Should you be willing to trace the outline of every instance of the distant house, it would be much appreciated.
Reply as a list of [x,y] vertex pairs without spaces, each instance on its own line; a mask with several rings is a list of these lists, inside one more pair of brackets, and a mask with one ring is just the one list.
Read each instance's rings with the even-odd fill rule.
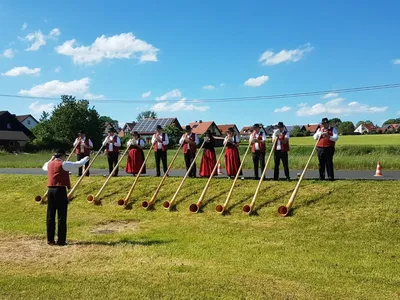
[[388,124],[381,127],[383,133],[389,132],[393,132],[399,129],[400,128],[400,124]]
[[123,137],[128,135],[132,132],[134,127],[136,124],[136,122],[131,122],[133,123],[125,123],[124,127],[122,128],[118,134],[119,137]]
[[235,134],[235,135],[240,136],[240,132],[236,125],[234,124],[224,124],[222,125],[217,125],[217,126],[220,131],[222,135],[226,135],[227,130],[231,127],[233,127]]
[[31,140],[35,138],[32,132],[19,121],[16,116],[12,114],[7,111],[0,111],[0,147],[8,151],[17,151],[24,148],[27,143]]
[[369,133],[375,130],[376,130],[375,126],[371,124],[367,124],[363,123],[359,125],[354,131],[356,133],[364,134],[365,133]]
[[106,135],[108,134],[108,130],[112,129],[115,133],[119,133],[120,131],[120,129],[117,123],[106,122],[104,125],[105,126],[104,133]]
[[145,141],[149,144],[151,143],[151,139],[154,133],[156,133],[156,129],[157,125],[161,125],[164,128],[168,126],[173,125],[180,129],[181,130],[182,128],[177,118],[145,118],[136,123],[134,127],[133,126],[133,131],[137,131]]
[[17,119],[26,127],[30,130],[34,128],[35,126],[39,124],[39,123],[33,116],[29,114],[30,115],[24,115],[16,116]]
[[[244,126],[240,131],[240,139],[247,140],[249,140],[250,136],[253,131],[253,127],[251,126]],[[264,127],[262,127],[261,126],[260,131],[264,133],[263,134],[267,136],[267,133]]]
[[207,130],[210,130],[213,136],[221,136],[222,134],[215,122],[211,121],[204,122],[200,120],[199,122],[193,122],[188,125],[192,128],[192,132],[198,135],[202,135],[206,133]]
[[312,134],[314,134],[320,127],[320,125],[318,124],[306,124],[308,125],[304,125],[300,127],[301,131],[308,131]]

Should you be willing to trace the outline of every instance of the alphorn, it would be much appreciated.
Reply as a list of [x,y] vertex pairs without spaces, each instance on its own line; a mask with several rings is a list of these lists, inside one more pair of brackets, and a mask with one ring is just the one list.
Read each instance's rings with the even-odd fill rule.
[[260,178],[259,182],[252,200],[250,204],[248,204],[244,205],[242,210],[243,210],[244,213],[251,214],[252,211],[254,207],[260,188],[265,176],[269,163],[270,160],[274,151],[278,138],[276,138],[273,144],[269,155],[267,160],[263,171]]
[[[35,201],[39,203],[40,204],[45,204],[47,202],[47,198],[48,192],[47,190],[43,196],[41,196],[39,195],[35,197]],[[69,161],[69,160],[71,157],[73,153],[76,149],[79,143],[77,144],[76,144],[71,152],[65,161]]]
[[216,211],[221,214],[224,213],[225,210],[228,205],[230,200],[231,200],[232,193],[239,176],[241,170],[242,170],[245,160],[246,157],[252,145],[249,143],[248,147],[243,157],[242,161],[240,165],[237,173],[235,177],[231,187],[224,204],[222,205],[217,205],[216,207]]
[[181,189],[185,181],[189,175],[191,170],[193,167],[199,154],[203,147],[205,143],[205,141],[204,140],[201,146],[195,156],[184,177],[174,195],[171,201],[164,201],[162,205],[163,205],[163,208],[168,209],[170,209],[175,203],[177,196]]
[[[216,163],[211,174],[211,175],[207,181],[207,182],[197,203],[194,203],[190,205],[189,210],[194,213],[197,213],[200,209],[206,193],[213,177],[214,177],[214,173],[216,172],[218,165],[218,163],[217,163]],[[217,160],[217,162],[219,162],[221,158],[224,153],[226,146],[225,144]]]
[[154,151],[152,146],[151,146],[148,151],[145,158],[137,175],[136,176],[134,181],[129,191],[128,192],[127,196],[123,199],[118,200],[118,202],[117,202],[119,206],[124,206],[125,208],[128,204],[130,200],[132,194],[139,179],[141,174],[150,155],[152,151]]
[[105,187],[108,183],[112,176],[115,172],[119,166],[119,165],[126,154],[130,149],[130,147],[127,147],[125,151],[123,153],[121,157],[118,161],[116,165],[102,186],[99,190],[96,195],[91,194],[87,196],[87,201],[89,202],[93,202],[94,200],[94,204],[98,205],[101,204],[100,196],[103,191]]
[[153,206],[155,202],[159,192],[171,169],[177,157],[182,146],[183,145],[180,145],[175,154],[167,170],[163,176],[155,192],[150,200],[151,201],[144,201],[142,202],[142,206],[144,209],[148,209],[152,207]]
[[287,216],[289,213],[294,201],[298,191],[301,183],[305,174],[309,164],[314,154],[317,147],[317,145],[319,141],[319,139],[318,139],[309,158],[303,171],[289,200],[286,206],[280,206],[278,209],[278,214],[283,217]]
[[103,143],[101,147],[98,151],[95,156],[91,159],[89,164],[87,168],[86,167],[82,175],[83,176],[80,176],[78,180],[69,192],[67,196],[69,201],[71,201],[74,193],[81,182],[86,175],[92,165],[98,156],[101,152],[105,145]]

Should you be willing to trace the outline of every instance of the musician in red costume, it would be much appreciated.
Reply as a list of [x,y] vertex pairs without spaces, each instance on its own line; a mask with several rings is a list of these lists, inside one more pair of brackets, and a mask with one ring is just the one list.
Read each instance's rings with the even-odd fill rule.
[[[76,146],[77,161],[81,160],[82,159],[87,156],[90,156],[91,149],[93,149],[93,144],[91,140],[86,136],[85,132],[81,130],[79,133],[78,137],[76,139],[73,144],[74,148]],[[78,170],[78,177],[82,176],[82,168],[81,166]],[[89,169],[86,173],[86,176],[90,176],[90,172]],[[85,168],[88,168],[89,162],[89,161],[85,164]]]
[[259,124],[254,124],[253,127],[253,132],[250,136],[250,142],[252,145],[252,156],[254,168],[254,178],[255,180],[259,180],[259,171],[258,169],[260,165],[261,171],[262,173],[265,167],[265,148],[266,138],[264,133],[259,129],[261,129]]
[[[239,145],[240,140],[238,136],[236,135],[235,134],[234,130],[231,126],[227,131],[227,135],[224,140],[224,145],[226,145],[225,157],[225,161],[226,169],[227,174],[231,179],[236,176],[240,166]],[[239,176],[240,175],[242,180],[244,179],[243,174],[241,169]]]
[[[128,155],[126,169],[126,173],[136,175],[138,174],[141,167],[143,163],[145,158],[143,148],[144,150],[145,145],[145,141],[141,138],[140,139],[140,134],[136,131],[135,130],[132,134],[132,139],[129,140],[127,145],[130,149]],[[146,174],[146,167],[145,165],[141,173],[142,174]]]
[[[105,139],[103,143],[103,145],[106,147],[107,159],[108,157],[109,174],[111,174],[114,168],[117,164],[118,163],[119,149],[121,147],[121,143],[120,139],[115,133],[113,129],[109,129],[108,131],[108,135]],[[119,176],[118,175],[118,167],[113,175],[115,177]]]
[[207,130],[204,139],[205,142],[203,148],[204,148],[200,169],[200,174],[199,172],[200,177],[208,177],[217,175],[216,171],[212,176],[212,172],[217,162],[216,161],[215,144],[215,140],[210,130]]
[[279,180],[279,172],[280,162],[281,160],[284,168],[284,173],[287,181],[290,181],[288,161],[289,142],[290,134],[282,122],[278,122],[277,128],[274,132],[272,138],[273,143],[277,139],[275,146],[274,153],[274,180]]
[[[186,133],[182,135],[181,139],[180,140],[180,145],[181,143],[183,149],[184,157],[186,168],[188,171],[196,155],[197,144],[198,145],[199,144],[199,140],[197,134],[193,133],[191,128],[189,124],[185,128]],[[189,173],[189,177],[194,178],[196,177],[196,163],[194,162],[193,166]]]
[[151,143],[152,143],[154,150],[155,155],[156,169],[157,177],[161,176],[160,164],[162,160],[164,174],[167,170],[167,147],[169,143],[169,139],[167,134],[163,131],[163,129],[161,125],[157,125],[156,130],[157,131],[152,137]]
[[323,118],[321,124],[322,126],[318,129],[314,135],[314,140],[319,140],[317,146],[317,152],[319,163],[319,180],[325,180],[325,168],[328,176],[328,180],[333,181],[334,179],[334,169],[333,158],[335,151],[335,144],[339,138],[338,133],[336,127],[330,126],[328,118]]

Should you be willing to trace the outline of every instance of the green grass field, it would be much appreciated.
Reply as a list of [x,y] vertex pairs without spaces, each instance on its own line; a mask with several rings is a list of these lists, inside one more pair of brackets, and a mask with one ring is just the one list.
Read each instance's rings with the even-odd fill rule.
[[[349,170],[375,170],[378,161],[380,161],[385,170],[400,170],[400,135],[391,134],[383,135],[341,136],[336,148],[336,152],[334,160],[336,169]],[[20,155],[0,153],[0,168],[39,168],[53,155],[49,152],[41,152],[33,154],[20,154]],[[291,149],[289,155],[289,165],[291,169],[303,169],[305,164],[311,153],[315,142],[311,137],[291,138]],[[93,168],[108,169],[107,159],[104,155],[100,155],[93,165]],[[185,168],[183,154],[178,156],[173,168],[180,169]],[[253,169],[251,154],[245,160],[244,169]],[[155,168],[155,161],[152,154],[147,164],[147,168]],[[310,169],[316,169],[319,167],[316,158],[310,163]],[[169,161],[175,153],[176,149],[171,149],[168,153]],[[246,149],[246,145],[241,145],[240,150],[242,158]],[[121,164],[121,168],[125,168],[126,162],[125,158]],[[272,143],[268,143],[267,152],[270,148]],[[222,167],[224,167],[224,159],[221,160]],[[217,148],[217,156],[221,149]],[[199,164],[202,157],[198,157]],[[73,159],[76,159],[74,154]]]
[[161,200],[169,200],[180,182],[179,178],[168,178],[153,211],[144,211],[140,206],[141,200],[148,200],[159,181],[155,178],[142,178],[134,192],[131,211],[116,206],[116,201],[125,195],[133,178],[114,178],[104,194],[103,206],[98,207],[86,202],[85,197],[99,188],[103,180],[93,177],[84,180],[69,209],[68,247],[49,247],[45,242],[45,207],[34,202],[33,197],[44,192],[46,176],[14,175],[0,175],[1,196],[0,205],[0,299],[7,299],[218,299],[398,299],[400,295],[399,202],[400,187],[397,181],[344,181],[326,182],[304,181],[294,205],[293,215],[285,218],[277,217],[277,208],[288,201],[296,182],[264,182],[256,206],[256,215],[248,216],[241,213],[241,206],[250,201],[258,182],[249,180],[238,183],[230,207],[230,215],[222,216],[215,214],[215,205],[223,202],[232,182],[226,178],[213,181],[207,195],[203,212],[196,214],[189,213],[188,206],[197,200],[206,181],[200,179],[188,180],[178,199],[177,211],[166,211],[160,207]]

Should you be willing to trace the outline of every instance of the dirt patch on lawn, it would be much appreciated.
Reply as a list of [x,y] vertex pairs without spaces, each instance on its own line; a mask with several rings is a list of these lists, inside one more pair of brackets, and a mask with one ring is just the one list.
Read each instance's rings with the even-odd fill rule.
[[130,232],[134,232],[139,231],[139,222],[137,221],[112,221],[104,223],[100,223],[97,227],[92,229],[90,232],[94,234],[109,234],[123,232],[123,231]]

